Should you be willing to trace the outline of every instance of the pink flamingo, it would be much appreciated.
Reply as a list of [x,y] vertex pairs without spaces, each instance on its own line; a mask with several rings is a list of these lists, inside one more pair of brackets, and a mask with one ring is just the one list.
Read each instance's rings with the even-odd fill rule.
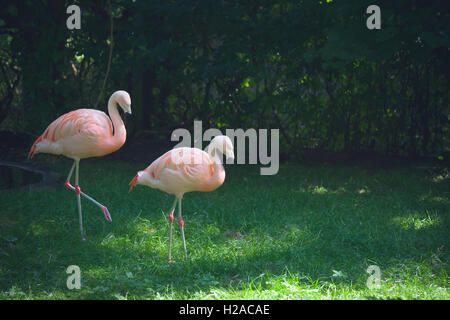
[[183,243],[185,259],[187,254],[184,232],[184,223],[181,212],[181,204],[184,193],[194,191],[208,192],[216,189],[223,184],[225,177],[225,171],[222,165],[218,152],[219,151],[226,156],[234,159],[233,145],[230,139],[226,136],[216,136],[207,147],[206,152],[196,148],[177,148],[167,152],[156,160],[143,171],[139,171],[135,177],[131,180],[129,193],[136,184],[146,185],[163,191],[176,196],[169,214],[169,237],[168,256],[169,262],[173,262],[171,258],[172,230],[173,214],[178,200],[178,217]]
[[[35,141],[30,150],[28,157],[30,160],[36,153],[48,153],[58,155],[63,155],[74,160],[73,164],[64,186],[76,192],[79,219],[79,223],[82,240],[85,241],[83,229],[81,203],[80,194],[101,208],[106,219],[111,222],[112,220],[107,207],[97,201],[81,191],[78,180],[79,176],[79,160],[85,158],[102,156],[113,152],[117,150],[125,143],[126,137],[126,130],[117,108],[117,104],[122,108],[124,112],[131,114],[131,99],[129,95],[126,91],[119,90],[113,93],[108,102],[108,110],[110,117],[101,111],[92,109],[78,109],[63,115],[53,121],[39,138]],[[75,167],[75,188],[69,183],[74,170]]]

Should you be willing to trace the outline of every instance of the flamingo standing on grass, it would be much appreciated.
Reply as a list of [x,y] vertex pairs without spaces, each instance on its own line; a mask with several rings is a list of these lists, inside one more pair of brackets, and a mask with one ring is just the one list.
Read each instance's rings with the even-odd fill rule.
[[178,217],[183,243],[185,259],[187,254],[184,232],[184,222],[182,218],[182,213],[181,204],[184,193],[194,191],[198,191],[207,192],[215,190],[223,184],[225,177],[225,171],[222,165],[218,152],[219,151],[227,157],[234,158],[233,146],[231,140],[226,136],[216,136],[207,147],[206,152],[196,148],[177,148],[167,152],[156,160],[143,171],[139,171],[135,177],[131,180],[129,192],[138,184],[146,185],[153,188],[159,189],[176,196],[169,214],[169,235],[168,258],[169,262],[173,262],[171,258],[172,230],[172,223],[174,219],[173,214],[178,201]]
[[[102,156],[113,152],[117,150],[125,143],[126,137],[126,130],[123,122],[119,114],[117,104],[121,107],[125,113],[131,114],[131,97],[126,91],[120,90],[113,93],[110,98],[108,104],[108,112],[110,117],[101,111],[92,109],[79,109],[68,113],[61,116],[51,123],[40,137],[35,141],[30,150],[28,157],[30,160],[36,153],[48,153],[58,155],[63,155],[74,160],[73,164],[64,186],[76,192],[77,203],[79,216],[79,224],[82,240],[86,241],[83,229],[81,203],[80,194],[84,197],[100,207],[108,221],[112,221],[107,207],[97,201],[81,191],[79,184],[79,165],[80,159]],[[75,187],[71,185],[70,180],[74,170],[75,168]]]

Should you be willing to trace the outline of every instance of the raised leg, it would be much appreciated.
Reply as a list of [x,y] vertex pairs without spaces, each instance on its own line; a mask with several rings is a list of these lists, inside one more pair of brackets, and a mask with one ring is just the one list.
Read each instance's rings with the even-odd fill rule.
[[185,258],[187,258],[187,254],[185,238],[184,231],[184,220],[183,222],[181,211],[182,213],[181,201],[182,203],[182,198],[179,198],[178,201],[178,219],[180,227],[182,238],[183,243],[184,251]]
[[[65,186],[70,189],[76,192],[79,192],[81,196],[85,197],[88,200],[92,202],[99,207],[102,211],[106,219],[111,222],[112,220],[109,212],[106,206],[105,206],[98,202],[94,199],[81,191],[81,190],[78,186],[78,189],[70,184],[70,180],[73,173],[75,167],[77,167],[77,160],[75,160],[73,165],[70,171],[67,179],[65,183]],[[76,184],[77,186],[77,181]]]
[[168,255],[168,260],[170,263],[175,261],[171,260],[171,253],[172,235],[172,225],[174,218],[173,214],[177,202],[177,198],[175,198],[175,200],[170,211],[169,216],[169,236]]

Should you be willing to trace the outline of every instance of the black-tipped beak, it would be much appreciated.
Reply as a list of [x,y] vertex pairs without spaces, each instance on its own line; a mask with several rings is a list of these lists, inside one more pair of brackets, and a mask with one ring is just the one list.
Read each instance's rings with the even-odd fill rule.
[[129,112],[124,112],[124,119],[125,123],[127,122],[130,117],[131,119],[132,113],[131,115],[131,111]]
[[123,109],[125,114],[130,114],[130,116],[132,112],[131,109],[131,105],[128,105],[128,104],[124,106]]

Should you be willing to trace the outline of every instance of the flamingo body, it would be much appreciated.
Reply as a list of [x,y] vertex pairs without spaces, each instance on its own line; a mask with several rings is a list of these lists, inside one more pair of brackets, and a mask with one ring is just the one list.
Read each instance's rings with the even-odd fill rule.
[[[124,124],[117,109],[117,105],[121,107],[126,113],[131,113],[131,99],[129,95],[126,91],[120,90],[113,93],[108,102],[108,108],[109,116],[102,111],[91,109],[79,109],[65,114],[59,117],[48,126],[41,136],[39,136],[33,144],[27,157],[31,159],[35,154],[42,153],[46,153],[58,155],[63,155],[74,160],[74,163],[69,173],[65,186],[74,191],[77,196],[77,201],[81,236],[85,241],[82,224],[82,217],[80,195],[88,199],[101,208],[103,213],[108,221],[111,221],[111,217],[107,208],[86,194],[82,192],[78,182],[79,160],[85,158],[102,156],[113,152],[117,150],[125,143],[126,137],[126,132]],[[75,168],[75,187],[70,184],[70,180],[74,170]]]
[[113,140],[113,129],[111,120],[104,112],[92,109],[80,109],[64,114],[52,122],[43,133],[35,142],[30,150],[29,157],[31,158],[38,153],[48,153],[58,155],[62,155],[74,159],[81,159],[102,156],[113,152],[119,149],[125,142],[127,136],[123,135],[119,139]]
[[137,183],[159,189],[167,193],[181,196],[185,193],[195,191],[207,192],[215,190],[222,185],[225,179],[225,171],[221,165],[214,165],[213,161],[205,151],[199,149],[183,147],[171,150],[162,155],[143,171],[139,172],[135,181],[130,188],[131,189]]
[[217,153],[219,151],[225,155],[234,158],[233,146],[230,139],[225,136],[218,136],[213,139],[208,147],[206,152],[196,148],[177,148],[167,152],[158,158],[144,170],[138,172],[136,176],[130,182],[130,192],[136,185],[140,184],[161,190],[167,193],[175,195],[175,200],[169,214],[169,247],[168,256],[169,262],[173,262],[171,259],[171,250],[173,213],[178,201],[178,219],[181,231],[185,256],[187,257],[186,245],[184,234],[184,222],[181,215],[181,204],[184,193],[195,191],[207,192],[215,190],[222,185],[225,179],[225,172]]

